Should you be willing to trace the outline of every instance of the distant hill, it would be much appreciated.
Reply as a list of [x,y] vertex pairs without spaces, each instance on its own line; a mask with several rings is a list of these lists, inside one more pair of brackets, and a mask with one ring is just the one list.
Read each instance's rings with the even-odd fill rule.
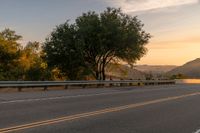
[[170,71],[178,66],[170,65],[136,65],[134,68],[137,70],[147,73],[151,73],[150,72],[153,74],[163,74]]
[[182,66],[176,68],[168,72],[167,75],[175,75],[180,74],[184,75],[189,78],[200,78],[200,58],[198,58],[192,61],[188,62]]
[[126,79],[145,79],[145,73],[138,70],[132,68],[126,65],[118,64],[109,64],[106,69],[106,74],[108,79],[110,76],[114,79],[121,79],[119,78]]

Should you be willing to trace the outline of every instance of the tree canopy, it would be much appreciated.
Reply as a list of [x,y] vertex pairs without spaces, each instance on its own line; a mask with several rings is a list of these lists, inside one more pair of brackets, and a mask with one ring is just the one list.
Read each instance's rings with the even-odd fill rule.
[[6,29],[1,32],[0,33],[0,79],[14,79],[15,66],[17,63],[17,59],[19,58],[20,54],[20,44],[18,42],[22,37],[16,34],[15,31],[13,31],[9,29]]
[[41,44],[38,42],[28,42],[24,47],[23,45],[19,43],[23,36],[17,35],[15,31],[8,29],[6,29],[1,32],[0,33],[0,80],[41,80],[41,78],[46,76],[47,71],[45,66],[44,68],[45,61],[41,58],[41,48],[40,50]]
[[144,55],[146,54],[147,50],[145,46],[148,42],[151,36],[143,30],[143,24],[137,17],[133,17],[122,12],[121,9],[107,8],[103,13],[98,14],[94,12],[90,11],[86,13],[76,19],[74,24],[70,24],[69,21],[56,27],[49,37],[46,41],[43,47],[45,54],[45,58],[49,66],[53,68],[58,68],[65,75],[70,79],[79,79],[81,75],[93,75],[96,79],[101,80],[105,80],[105,69],[107,65],[111,62],[126,62],[131,65],[132,65]]

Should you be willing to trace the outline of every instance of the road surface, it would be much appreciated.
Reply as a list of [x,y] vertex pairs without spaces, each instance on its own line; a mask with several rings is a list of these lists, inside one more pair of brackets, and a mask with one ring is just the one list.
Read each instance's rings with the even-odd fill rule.
[[146,86],[142,87],[110,88],[95,89],[65,90],[41,92],[2,93],[0,93],[0,133],[200,133],[200,85],[190,85],[180,84],[178,85]]

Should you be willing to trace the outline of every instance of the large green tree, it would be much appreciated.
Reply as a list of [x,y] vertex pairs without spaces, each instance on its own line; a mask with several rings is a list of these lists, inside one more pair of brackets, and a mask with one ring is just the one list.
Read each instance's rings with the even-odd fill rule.
[[65,23],[59,26],[51,33],[51,37],[47,39],[45,44],[43,48],[44,50],[45,56],[46,54],[45,58],[48,64],[48,68],[49,67],[52,69],[57,69],[61,70],[61,73],[66,76],[70,79],[72,80],[79,79],[80,75],[81,72],[82,74],[83,67],[84,65],[82,56],[80,55],[81,53],[81,48],[78,46],[76,38],[76,33],[75,26],[73,25],[69,25],[68,22]]
[[50,66],[59,68],[62,71],[71,79],[77,79],[80,75],[82,73],[86,71],[91,73],[96,79],[101,80],[105,80],[105,69],[107,65],[111,62],[126,62],[132,65],[144,55],[145,55],[147,50],[144,45],[147,44],[150,38],[150,34],[145,32],[143,29],[143,25],[137,17],[133,17],[124,13],[120,9],[110,8],[106,8],[108,9],[99,14],[92,12],[85,13],[81,16],[76,19],[75,23],[70,25],[69,22],[67,22],[59,26],[53,31],[51,35],[47,40],[44,46],[44,50],[46,54],[47,61]]

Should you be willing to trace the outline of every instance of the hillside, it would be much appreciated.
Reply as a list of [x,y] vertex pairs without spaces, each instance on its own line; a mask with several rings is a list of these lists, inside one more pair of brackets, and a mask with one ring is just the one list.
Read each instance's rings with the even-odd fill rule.
[[145,73],[142,72],[138,70],[131,68],[130,67],[126,65],[116,64],[109,64],[106,70],[106,74],[108,79],[110,76],[114,79],[118,79],[122,78],[123,79],[145,79]]
[[182,74],[189,78],[200,78],[200,58],[198,58],[192,61],[188,62],[182,66],[176,68],[167,73],[169,75],[170,75]]
[[178,66],[170,65],[136,65],[134,68],[140,71],[147,73],[152,72],[150,73],[157,74],[162,74],[168,72],[177,67]]

